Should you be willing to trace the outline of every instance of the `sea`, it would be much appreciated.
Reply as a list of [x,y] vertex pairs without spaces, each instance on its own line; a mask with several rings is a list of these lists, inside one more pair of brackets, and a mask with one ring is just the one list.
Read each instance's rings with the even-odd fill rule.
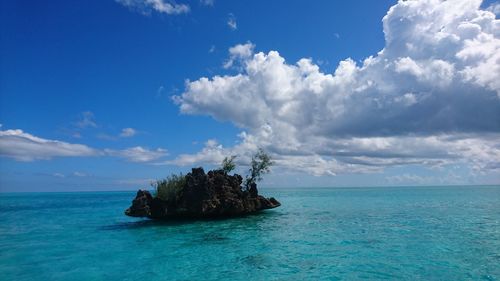
[[127,217],[123,213],[130,204],[136,192],[0,193],[0,280],[303,280],[500,280],[500,186],[451,186],[445,187],[303,188],[262,188],[259,192],[265,196],[273,196],[283,203],[281,207],[245,217],[222,220],[162,221]]

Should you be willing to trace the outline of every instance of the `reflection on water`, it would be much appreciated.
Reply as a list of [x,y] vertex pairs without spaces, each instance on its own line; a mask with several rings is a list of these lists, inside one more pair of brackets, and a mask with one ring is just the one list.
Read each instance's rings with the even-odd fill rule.
[[278,216],[282,215],[271,210],[268,210],[257,213],[249,214],[241,217],[223,218],[208,218],[204,219],[186,218],[182,218],[158,220],[143,218],[134,219],[135,221],[118,222],[113,224],[105,225],[98,227],[99,230],[122,230],[146,227],[162,227],[176,226],[188,224],[220,225],[224,225],[230,222],[234,223],[235,225],[244,224],[248,226]]

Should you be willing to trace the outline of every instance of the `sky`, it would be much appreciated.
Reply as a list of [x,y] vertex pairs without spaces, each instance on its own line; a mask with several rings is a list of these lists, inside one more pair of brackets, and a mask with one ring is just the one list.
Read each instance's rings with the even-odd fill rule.
[[225,156],[237,155],[238,173],[245,174],[252,155],[260,148],[270,153],[275,166],[260,185],[264,187],[296,187],[500,184],[500,37],[500,2],[475,0],[355,1],[293,1],[151,0],[27,1],[0,1],[0,192],[132,190],[149,186],[150,182],[173,173],[188,173],[192,167],[216,168]]

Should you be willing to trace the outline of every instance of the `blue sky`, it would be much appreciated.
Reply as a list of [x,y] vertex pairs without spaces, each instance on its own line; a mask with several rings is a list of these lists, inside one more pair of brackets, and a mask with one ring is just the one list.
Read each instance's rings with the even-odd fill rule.
[[456,1],[453,5],[439,0],[407,1],[224,1],[111,0],[107,1],[2,1],[0,12],[0,191],[55,191],[136,189],[173,172],[187,172],[193,166],[213,167],[225,155],[236,155],[243,174],[251,155],[258,147],[265,148],[276,161],[276,166],[262,185],[270,187],[297,186],[366,186],[389,185],[490,184],[500,183],[500,84],[496,81],[500,74],[500,23],[497,19],[500,5],[494,1]]

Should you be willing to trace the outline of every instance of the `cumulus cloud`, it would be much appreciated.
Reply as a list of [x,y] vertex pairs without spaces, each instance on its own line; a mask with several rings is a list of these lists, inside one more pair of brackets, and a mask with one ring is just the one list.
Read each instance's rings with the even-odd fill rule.
[[131,128],[123,128],[120,134],[118,135],[121,137],[125,137],[123,138],[135,136],[137,133],[137,131],[135,129]]
[[224,149],[216,140],[212,139],[206,142],[203,150],[195,154],[182,154],[177,157],[173,160],[167,161],[164,163],[158,163],[161,164],[171,164],[180,166],[184,166],[191,165],[197,163],[213,163],[211,164],[220,163],[228,154],[230,150]]
[[117,2],[129,8],[134,9],[144,14],[149,14],[153,11],[166,14],[173,15],[187,13],[190,11],[190,7],[185,4],[178,4],[172,1],[156,0],[114,0]]
[[499,170],[500,149],[498,142],[500,134],[500,22],[491,11],[481,10],[479,0],[459,0],[455,1],[423,0],[419,1],[401,1],[392,7],[383,19],[385,46],[381,51],[358,64],[351,59],[342,60],[333,73],[325,73],[310,59],[305,58],[291,65],[276,51],[254,53],[254,45],[250,43],[235,46],[229,50],[229,59],[224,66],[231,67],[237,60],[242,66],[240,73],[232,76],[215,76],[209,79],[204,77],[187,83],[183,94],[174,98],[182,113],[208,115],[218,120],[232,122],[243,130],[238,146],[226,148],[209,143],[197,154],[180,156],[173,161],[182,164],[199,161],[211,161],[235,152],[245,155],[260,146],[271,152],[280,166],[319,175],[352,172],[371,172],[395,165],[419,164],[433,167],[460,162],[476,169]]
[[9,157],[19,161],[31,161],[45,159],[43,160],[50,159],[54,157],[69,157],[94,156],[99,155],[99,151],[97,150],[82,144],[75,144],[54,140],[49,140],[37,137],[19,130],[6,130],[4,131],[0,131],[0,156]]
[[482,136],[462,134],[432,136],[418,136],[364,137],[336,138],[311,137],[294,149],[289,149],[273,139],[280,136],[267,128],[256,136],[241,132],[239,143],[232,147],[225,147],[213,140],[207,141],[204,148],[196,154],[183,154],[168,163],[182,166],[186,166],[202,163],[219,164],[226,155],[238,155],[238,164],[245,165],[249,163],[252,155],[259,147],[265,147],[272,155],[277,166],[299,172],[306,172],[313,175],[332,175],[350,173],[366,173],[379,172],[388,167],[408,165],[421,165],[436,168],[454,164],[463,164],[469,166],[473,172],[494,171],[500,170],[500,147],[498,143],[499,135],[493,134]]
[[104,149],[105,153],[112,156],[119,157],[131,162],[149,162],[163,157],[168,155],[167,150],[159,148],[155,150],[151,150],[147,148],[144,148],[140,146],[139,146],[129,148],[121,150]]
[[[152,150],[138,146],[120,150],[112,149],[97,149],[81,144],[74,144],[62,141],[45,139],[34,136],[21,130],[0,130],[0,156],[11,158],[15,160],[28,162],[38,160],[48,160],[57,157],[80,157],[103,156],[110,156],[122,158],[128,161],[135,162],[149,162],[158,159],[167,155],[167,150],[160,148]],[[85,176],[81,173],[75,172],[74,176]]]
[[229,49],[229,59],[224,63],[223,67],[227,69],[231,67],[237,62],[243,62],[250,58],[253,54],[255,46],[252,42],[248,42],[244,44],[238,44],[230,48]]

